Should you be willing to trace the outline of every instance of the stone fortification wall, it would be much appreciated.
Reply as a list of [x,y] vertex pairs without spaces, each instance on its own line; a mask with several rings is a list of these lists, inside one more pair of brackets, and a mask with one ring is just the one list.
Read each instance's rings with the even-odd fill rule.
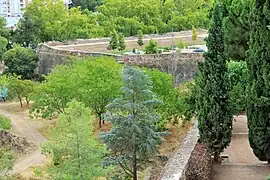
[[72,50],[68,50],[58,49],[57,47],[53,47],[46,44],[41,44],[38,48],[38,66],[36,70],[37,74],[48,74],[56,65],[69,63],[70,59],[69,57],[74,56],[82,57],[85,56],[109,56],[114,58],[120,63],[124,63],[130,65],[134,65],[142,67],[156,68],[164,72],[169,73],[173,75],[175,80],[175,84],[178,84],[182,82],[193,78],[197,71],[197,61],[203,60],[203,55],[200,53],[174,53],[151,55],[118,55],[106,53],[89,52],[85,51]]

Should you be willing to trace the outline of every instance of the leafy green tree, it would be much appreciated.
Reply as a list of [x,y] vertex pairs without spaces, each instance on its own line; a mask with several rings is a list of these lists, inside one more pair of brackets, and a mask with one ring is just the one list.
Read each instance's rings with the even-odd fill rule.
[[111,151],[109,158],[112,162],[119,165],[127,175],[136,180],[138,179],[137,174],[138,169],[147,163],[157,152],[157,146],[161,139],[160,134],[156,132],[155,123],[158,119],[158,115],[155,111],[155,106],[162,103],[156,99],[151,90],[151,79],[141,71],[135,69],[127,66],[123,71],[123,83],[124,85],[121,89],[123,93],[123,97],[115,99],[112,103],[107,106],[108,112],[107,118],[113,124],[111,131],[105,134],[103,138],[105,143]]
[[236,114],[240,112],[240,111],[244,111],[246,108],[246,96],[247,76],[247,63],[244,61],[229,61],[228,63],[227,61],[229,79],[231,87],[230,94],[230,103],[232,107],[231,108],[233,112],[233,114]]
[[4,178],[11,169],[12,171],[13,165],[15,160],[13,155],[11,151],[7,148],[5,148],[1,147],[0,150],[0,180],[3,176]]
[[95,179],[106,174],[102,167],[103,163],[103,158],[105,154],[105,149],[93,135],[93,122],[89,120],[90,114],[89,108],[87,108],[81,103],[74,101],[68,103],[64,114],[61,114],[55,126],[51,132],[50,140],[42,145],[42,152],[48,156],[52,158],[52,164],[48,171],[51,176],[55,179],[72,179],[76,180],[87,179]]
[[139,30],[138,33],[138,38],[137,43],[139,46],[143,46],[144,42],[143,41],[143,34],[141,30]]
[[125,50],[126,46],[125,43],[125,39],[123,35],[124,34],[120,34],[119,36],[118,49],[120,51],[121,51]]
[[0,17],[0,36],[1,36],[7,39],[9,38],[9,32],[7,28],[6,27],[6,21],[5,17]]
[[212,22],[211,27],[209,30],[207,41],[208,52],[205,53],[205,61],[199,63],[199,74],[200,76],[197,80],[197,99],[196,103],[198,116],[200,137],[201,142],[205,144],[209,152],[214,154],[216,161],[218,158],[220,153],[230,144],[232,131],[232,115],[231,110],[229,104],[229,93],[230,87],[227,70],[226,63],[226,59],[224,55],[224,42],[222,24],[222,17],[221,6],[218,2],[213,9],[212,18]]
[[162,131],[166,129],[166,126],[169,121],[170,120],[174,118],[172,117],[179,117],[185,115],[187,111],[188,107],[188,105],[184,102],[185,96],[181,97],[179,92],[177,88],[174,88],[173,83],[173,79],[172,75],[162,72],[156,69],[144,69],[144,71],[151,79],[153,88],[152,89],[153,93],[157,96],[158,99],[163,101],[163,104],[158,105],[156,111],[160,114],[161,118],[156,122],[156,126],[159,131]]
[[35,83],[29,80],[22,80],[17,78],[13,78],[15,79],[12,79],[8,86],[8,98],[11,99],[17,98],[19,101],[22,109],[23,107],[23,98],[25,98],[28,106],[29,104],[29,97],[32,92],[33,94]]
[[197,39],[197,31],[195,27],[193,25],[192,30],[192,36],[193,46],[194,44],[194,43]]
[[73,0],[72,2],[74,6],[80,6],[80,8],[84,10],[85,9],[87,9],[91,11],[95,11],[96,7],[102,5],[104,2],[104,0]]
[[226,0],[228,1],[224,1],[224,4],[226,9],[226,13],[224,19],[224,32],[225,52],[227,59],[232,59],[237,61],[244,60],[245,60],[246,56],[246,52],[248,49],[248,44],[250,33],[250,24],[249,15],[251,10],[250,8],[250,4],[251,0],[241,0],[237,1],[233,0]]
[[2,61],[2,57],[4,53],[7,49],[6,49],[8,42],[9,41],[5,38],[1,36],[0,37],[0,61]]
[[269,1],[265,0],[256,0],[252,5],[251,10],[252,8],[250,23],[251,21],[251,32],[250,36],[248,56],[247,60],[248,70],[248,76],[247,99],[248,102],[247,107],[247,111],[249,134],[249,141],[250,145],[258,159],[262,161],[268,161],[270,164],[270,141],[269,143],[270,136],[269,132],[270,126],[270,121],[269,100],[270,96],[269,94],[270,88],[269,84],[270,78],[270,66],[268,53],[270,52],[269,42],[270,34],[268,26],[270,23],[269,15],[270,11],[269,6]]
[[32,98],[34,102],[30,110],[32,115],[42,116],[44,118],[50,118],[60,113],[63,113],[67,103],[74,99],[76,99],[92,109],[94,113],[98,116],[100,120],[99,124],[101,125],[101,115],[106,111],[105,107],[115,98],[120,95],[119,89],[121,86],[121,65],[112,58],[104,57],[94,58],[74,59],[74,63],[70,65],[64,65],[56,67],[56,69],[46,77],[46,81],[39,85]]
[[41,39],[39,36],[40,31],[41,29],[42,21],[40,21],[39,17],[35,16],[29,12],[24,12],[23,17],[19,21],[16,29],[13,36],[11,38],[12,41],[19,44],[24,47],[27,47],[36,48],[37,45]]
[[36,67],[37,63],[37,57],[35,53],[35,52],[30,49],[18,46],[16,46],[12,49],[11,49],[4,53],[2,58],[5,64],[8,68],[5,72],[5,73],[9,73],[19,75],[23,78],[21,79],[31,79],[34,75],[35,74],[34,71]]
[[114,50],[118,48],[119,44],[118,45],[119,41],[119,38],[117,32],[114,30],[112,33],[111,38],[109,44],[110,49]]
[[149,43],[145,46],[145,53],[148,54],[157,54],[158,52],[158,46],[157,42],[151,39],[150,39]]

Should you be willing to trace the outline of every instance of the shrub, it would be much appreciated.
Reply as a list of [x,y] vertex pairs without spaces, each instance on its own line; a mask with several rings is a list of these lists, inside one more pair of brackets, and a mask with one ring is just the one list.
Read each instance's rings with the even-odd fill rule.
[[11,127],[11,123],[10,119],[2,115],[0,115],[0,129],[7,130],[11,129],[12,125]]
[[178,45],[176,46],[180,49],[184,49],[185,48],[187,44],[181,39]]
[[266,177],[266,180],[270,180],[270,175]]
[[247,66],[246,62],[242,61],[238,62],[234,61],[229,61],[228,63],[227,61],[229,79],[230,83],[230,89],[231,87],[230,94],[230,104],[233,114],[236,114],[240,112],[240,111],[244,111],[246,107],[246,92],[247,72]]
[[158,52],[158,46],[157,42],[151,39],[150,39],[149,43],[145,48],[145,53],[148,54],[157,54]]
[[211,155],[208,153],[204,145],[197,143],[193,151],[192,152],[185,171],[186,180],[209,180],[211,179],[212,163]]

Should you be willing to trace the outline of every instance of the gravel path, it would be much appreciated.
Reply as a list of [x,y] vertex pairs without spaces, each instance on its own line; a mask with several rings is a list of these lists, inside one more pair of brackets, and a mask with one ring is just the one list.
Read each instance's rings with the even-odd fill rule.
[[13,132],[34,142],[38,148],[33,152],[25,156],[20,158],[16,161],[14,166],[13,169],[12,174],[16,173],[20,173],[24,171],[31,166],[37,165],[43,163],[45,159],[45,156],[41,154],[40,148],[40,144],[46,141],[46,138],[37,130],[42,127],[42,123],[41,123],[37,121],[30,120],[25,112],[12,113],[7,110],[8,105],[9,106],[13,104],[11,103],[1,103],[0,106],[0,114],[10,118],[11,119],[12,127],[12,132]]

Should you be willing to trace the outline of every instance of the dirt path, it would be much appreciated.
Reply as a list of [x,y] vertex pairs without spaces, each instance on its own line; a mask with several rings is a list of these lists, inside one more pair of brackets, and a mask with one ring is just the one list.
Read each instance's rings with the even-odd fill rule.
[[221,165],[215,165],[213,171],[213,175],[212,179],[215,180],[244,180],[242,179],[249,180],[265,180],[266,176],[270,175],[270,166],[267,166],[266,162],[259,161],[253,153],[252,149],[249,144],[248,137],[247,118],[244,114],[236,118],[236,122],[234,122],[233,127],[233,133],[231,142],[230,146],[222,153],[228,155],[228,159],[223,161]]
[[18,106],[13,103],[1,103],[0,106],[0,114],[1,114],[10,118],[12,123],[12,132],[13,132],[32,141],[36,144],[37,148],[35,151],[25,156],[20,158],[16,161],[12,172],[10,173],[20,173],[24,171],[31,166],[37,165],[43,163],[45,159],[45,156],[41,154],[40,148],[40,144],[47,140],[46,139],[46,138],[37,130],[43,126],[41,122],[32,120],[29,120],[28,116],[26,112],[10,112],[8,109]]

